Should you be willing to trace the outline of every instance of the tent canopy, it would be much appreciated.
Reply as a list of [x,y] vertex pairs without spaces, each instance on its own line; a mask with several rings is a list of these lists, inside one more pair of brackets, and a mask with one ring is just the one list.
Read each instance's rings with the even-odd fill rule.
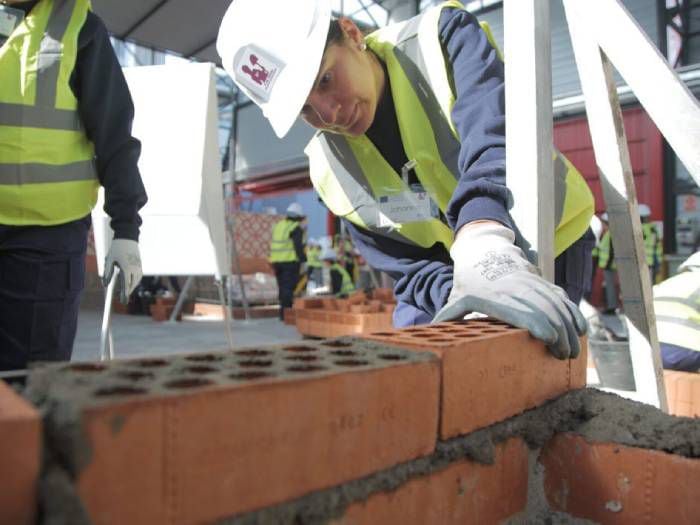
[[118,38],[135,42],[154,49],[171,51],[183,56],[220,64],[220,59],[215,47],[219,24],[231,0],[207,0],[203,2],[193,2],[189,0],[121,0],[117,2],[110,0],[92,0],[93,10],[105,23],[110,33]]
[[[219,24],[231,0],[206,0],[200,3],[189,0],[92,0],[93,10],[105,23],[110,33],[120,39],[134,42],[147,47],[163,51],[171,51],[185,57],[220,64],[220,59],[215,47]],[[345,10],[344,14],[351,17],[372,4],[376,4],[388,11],[405,2],[415,2],[416,0],[380,0],[356,2],[346,0],[342,2],[332,2]],[[355,4],[363,7],[350,7]]]

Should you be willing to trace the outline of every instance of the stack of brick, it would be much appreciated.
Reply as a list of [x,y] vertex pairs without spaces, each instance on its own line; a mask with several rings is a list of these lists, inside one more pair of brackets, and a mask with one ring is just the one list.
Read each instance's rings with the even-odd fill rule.
[[[694,524],[700,522],[700,420],[668,416],[655,409],[584,387],[586,355],[572,361],[557,361],[525,332],[485,319],[373,334],[371,340],[348,338],[228,352],[94,364],[54,364],[32,371],[25,394],[44,412],[46,456],[70,474],[55,513],[78,507],[93,523],[197,523],[221,520],[234,524],[277,523],[391,524],[524,523],[585,519],[600,523],[655,523]],[[69,523],[80,523],[75,514],[49,517]],[[0,410],[0,429],[13,427]],[[0,495],[5,492],[12,478],[0,479]],[[75,505],[65,505],[65,494],[75,494]],[[37,465],[40,446],[32,447]],[[50,494],[41,498],[50,510]],[[0,505],[0,523],[6,520]]]
[[296,299],[294,305],[295,323],[299,332],[306,336],[326,338],[350,335],[361,335],[392,328],[392,317],[395,305],[392,291],[387,289],[376,289],[369,293],[359,291],[351,295],[346,299],[322,298],[316,298]]

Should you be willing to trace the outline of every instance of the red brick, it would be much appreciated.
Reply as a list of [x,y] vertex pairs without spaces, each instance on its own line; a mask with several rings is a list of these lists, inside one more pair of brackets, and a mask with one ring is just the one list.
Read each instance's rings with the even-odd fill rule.
[[545,446],[540,460],[545,468],[545,491],[550,506],[574,516],[612,525],[634,525],[644,523],[656,524],[693,525],[700,523],[700,499],[697,494],[700,487],[700,460],[686,458],[662,452],[625,446],[612,443],[590,443],[580,436],[571,434],[558,434]]
[[[343,483],[433,452],[436,441],[439,395],[439,362],[431,355],[406,352],[400,363],[346,343],[324,343],[245,350],[223,354],[199,354],[164,359],[111,362],[90,373],[77,367],[49,368],[45,373],[53,373],[49,392],[69,392],[78,405],[93,458],[77,480],[78,490],[96,524],[204,523],[290,500],[310,492]],[[230,376],[237,374],[271,374],[267,377],[234,379]],[[184,387],[198,381],[212,381],[207,385]],[[323,366],[321,371],[302,371],[312,366]],[[181,389],[170,382],[186,380]]]
[[0,523],[17,525],[34,524],[36,518],[38,477],[40,469],[41,445],[41,419],[37,410],[17,394],[4,382],[0,380],[0,468],[4,474],[0,476]]
[[569,390],[585,386],[587,357],[585,339],[581,339],[582,353],[576,360],[557,360],[549,353],[543,344],[530,336],[527,331],[511,327],[502,322],[490,320],[472,320],[437,324],[370,334],[365,338],[408,349],[427,350],[436,354],[442,360],[442,398],[440,436],[444,439],[468,433],[515,415],[560,395]]
[[451,464],[446,468],[428,475],[410,480],[394,491],[373,494],[366,501],[350,504],[342,518],[331,523],[335,525],[386,525],[390,524],[413,525],[472,525],[499,523],[511,516],[525,510],[527,495],[528,473],[527,448],[520,439],[512,439],[496,447],[495,461],[493,465],[483,465],[466,459]]
[[390,329],[392,325],[391,313],[384,312],[374,313],[354,313],[325,309],[304,309],[296,311],[296,323],[297,329],[302,335],[317,337],[329,338],[352,335],[361,335],[380,330]]
[[664,370],[664,377],[666,390],[668,401],[669,413],[677,416],[700,417],[700,374],[696,373],[683,372],[668,370]]

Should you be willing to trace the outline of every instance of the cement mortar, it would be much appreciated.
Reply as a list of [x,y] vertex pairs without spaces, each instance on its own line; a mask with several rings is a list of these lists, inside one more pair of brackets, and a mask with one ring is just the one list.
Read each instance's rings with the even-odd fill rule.
[[[341,516],[349,504],[365,500],[375,492],[395,490],[409,479],[442,470],[452,463],[467,458],[486,464],[494,464],[495,445],[513,437],[521,437],[532,450],[539,450],[556,432],[574,432],[591,441],[609,442],[662,451],[690,458],[700,458],[700,420],[669,416],[654,408],[595,390],[584,389],[570,392],[551,402],[502,422],[464,436],[438,443],[433,454],[331,489],[319,491],[294,501],[224,520],[220,523],[236,525],[286,524],[293,525],[326,523]],[[41,503],[44,517],[42,523],[87,523],[88,519],[77,498],[73,484],[79,473],[90,460],[90,447],[81,427],[81,412],[87,408],[113,403],[114,397],[95,397],[96,387],[129,386],[143,389],[150,395],[176,396],[185,393],[164,388],[170,380],[201,377],[182,370],[194,364],[208,365],[217,369],[206,375],[209,386],[233,383],[230,372],[239,370],[235,357],[228,353],[209,362],[193,363],[185,356],[171,357],[163,367],[138,367],[139,361],[112,362],[92,372],[78,373],[65,365],[53,365],[31,372],[24,394],[43,412],[47,453],[43,471]],[[377,364],[371,356],[387,351],[408,363],[436,359],[431,354],[410,352],[371,342],[345,338],[335,342],[338,348],[349,348],[370,361],[367,366],[397,366],[396,360]],[[527,510],[517,523],[585,523],[548,511],[544,497],[532,492]],[[124,373],[148,372],[147,376],[129,382],[124,379]],[[329,353],[328,341],[316,343],[306,342],[298,346],[312,346]],[[339,372],[330,364],[328,370],[307,375],[325,375]],[[533,479],[537,479],[538,471],[531,465]],[[266,347],[260,351],[269,351],[276,347]],[[270,369],[276,373],[277,363]],[[279,379],[288,378],[281,372]]]

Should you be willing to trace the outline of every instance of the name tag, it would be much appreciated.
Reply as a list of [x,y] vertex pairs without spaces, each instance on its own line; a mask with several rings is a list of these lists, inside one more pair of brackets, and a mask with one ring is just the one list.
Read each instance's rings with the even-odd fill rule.
[[378,225],[381,227],[395,227],[403,223],[408,223],[426,221],[439,216],[439,211],[437,206],[431,199],[428,193],[424,191],[418,192],[406,191],[400,193],[379,197],[379,202]]
[[24,17],[24,12],[21,10],[3,5],[0,5],[0,37],[9,37],[18,25],[20,24]]

